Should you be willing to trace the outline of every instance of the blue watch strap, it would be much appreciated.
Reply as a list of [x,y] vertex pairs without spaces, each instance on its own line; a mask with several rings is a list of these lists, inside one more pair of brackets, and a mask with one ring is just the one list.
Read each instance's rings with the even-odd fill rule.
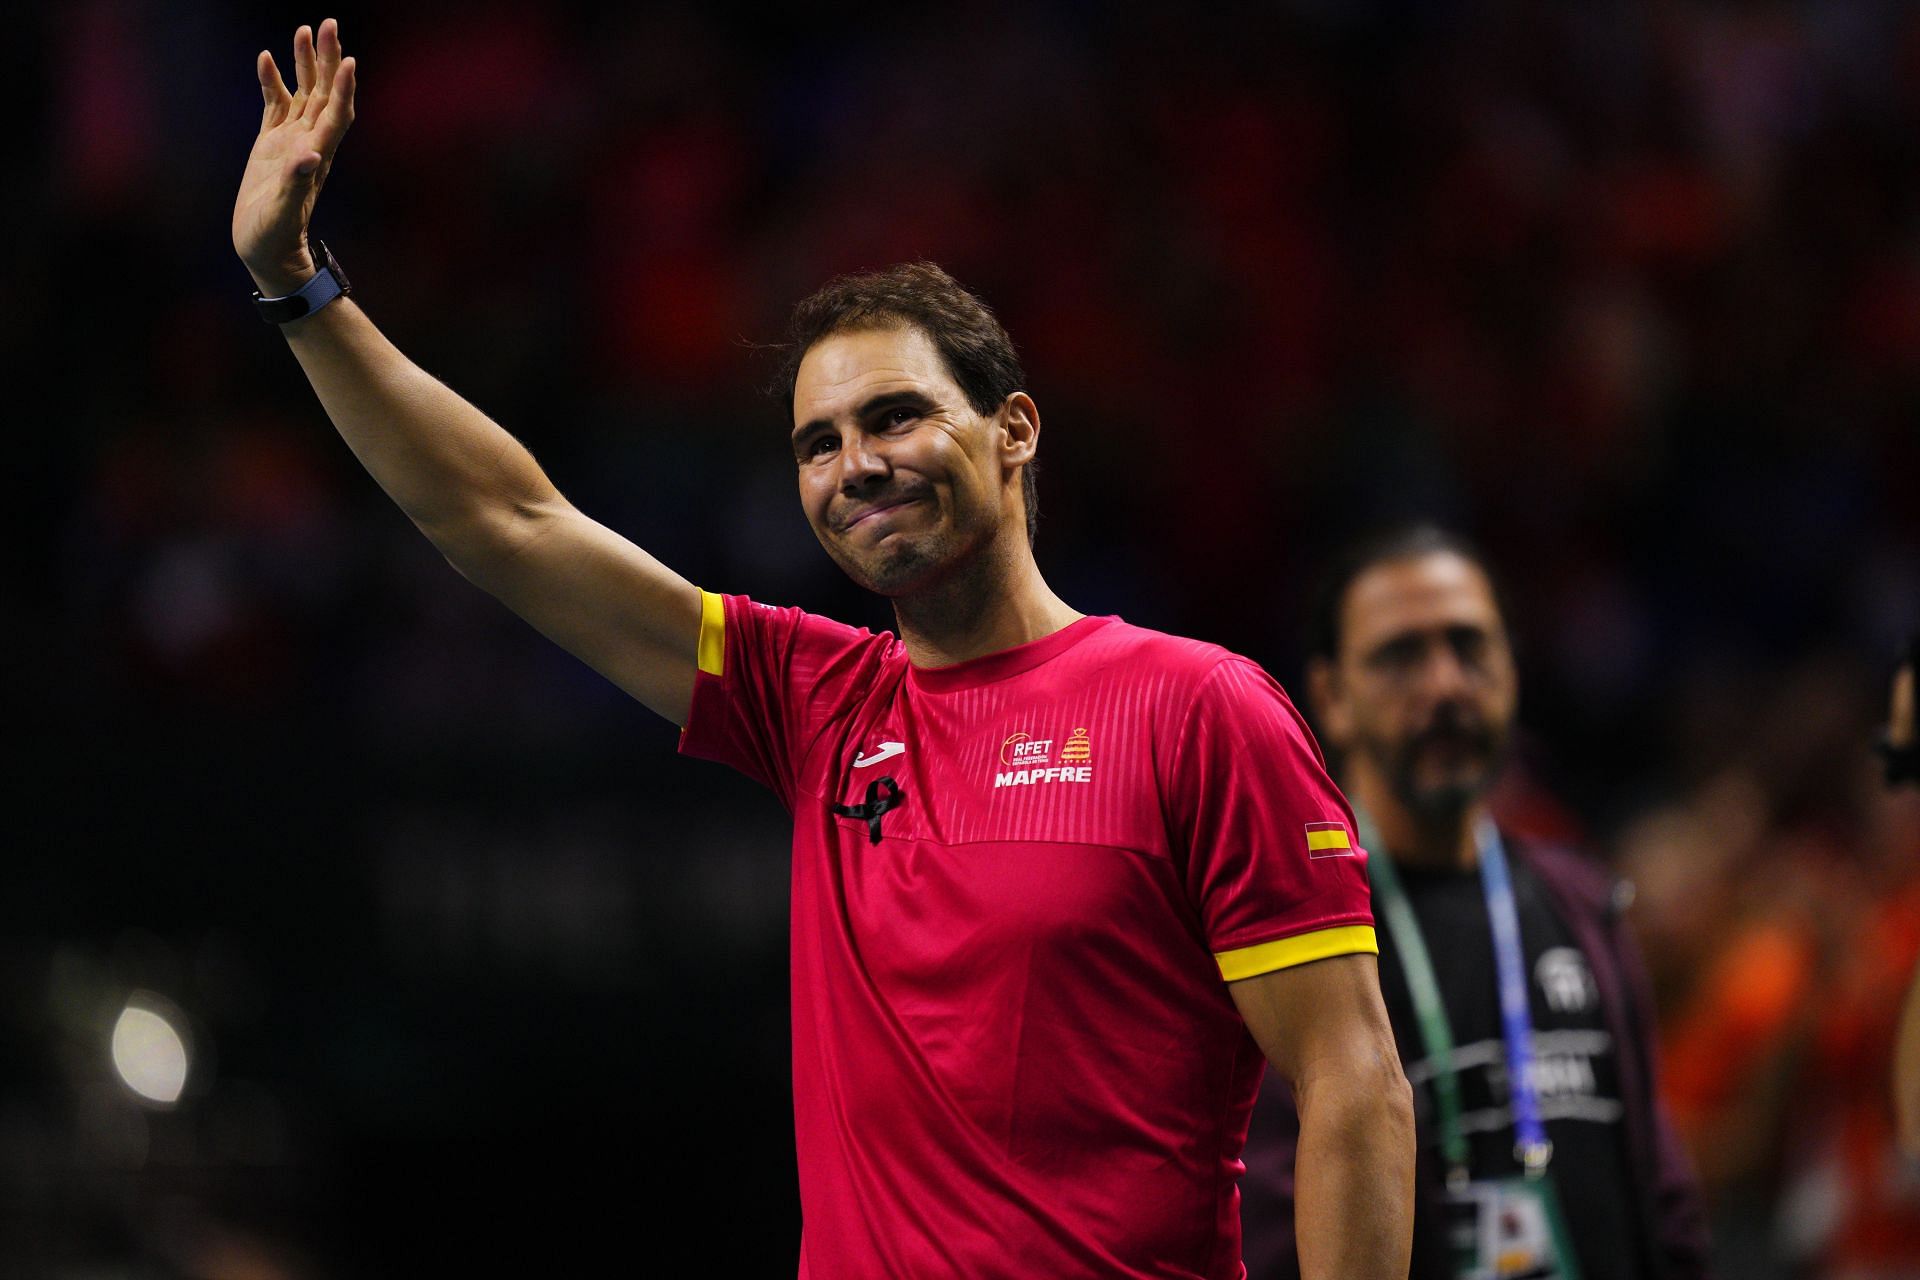
[[252,297],[264,323],[283,324],[309,315],[349,292],[351,288],[323,241],[317,244],[320,265],[316,274],[294,293],[276,298],[268,298],[256,291]]

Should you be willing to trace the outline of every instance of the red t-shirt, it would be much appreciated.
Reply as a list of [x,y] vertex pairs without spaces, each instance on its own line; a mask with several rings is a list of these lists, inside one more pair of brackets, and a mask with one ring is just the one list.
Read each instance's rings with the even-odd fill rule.
[[[794,815],[791,915],[793,1075],[805,1277],[1240,1277],[1239,1158],[1264,1063],[1223,982],[1333,955],[1375,950],[1363,853],[1351,842],[1352,818],[1308,730],[1278,685],[1254,664],[1219,648],[1092,616],[1034,642],[946,669],[914,670],[899,639],[737,597],[706,596],[696,687],[682,751],[731,765],[772,789]],[[833,813],[891,793],[899,800],[876,819]]]

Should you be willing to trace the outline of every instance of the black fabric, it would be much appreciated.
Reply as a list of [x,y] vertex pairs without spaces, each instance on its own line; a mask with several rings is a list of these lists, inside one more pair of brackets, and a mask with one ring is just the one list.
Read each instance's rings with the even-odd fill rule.
[[[1584,1280],[1639,1280],[1643,1275],[1640,1219],[1631,1200],[1633,1183],[1624,1147],[1616,1054],[1589,965],[1531,868],[1514,859],[1513,877],[1536,1040],[1536,1086],[1554,1155],[1551,1167]],[[1478,872],[1425,872],[1402,867],[1401,876],[1429,949],[1453,1031],[1473,1177],[1488,1178],[1518,1175],[1491,929]],[[1421,1110],[1431,1117],[1433,1064],[1427,1060],[1400,960],[1388,928],[1379,929],[1382,992]],[[1444,1178],[1436,1126],[1427,1126],[1432,1139],[1421,1153],[1435,1178]],[[1439,1224],[1421,1223],[1425,1235]]]

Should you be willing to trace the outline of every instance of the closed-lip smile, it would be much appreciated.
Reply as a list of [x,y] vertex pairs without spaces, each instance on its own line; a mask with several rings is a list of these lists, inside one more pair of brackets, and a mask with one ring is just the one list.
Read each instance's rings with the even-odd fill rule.
[[872,517],[918,500],[913,496],[903,496],[868,506],[849,522],[842,526],[842,532],[849,532],[858,525]]

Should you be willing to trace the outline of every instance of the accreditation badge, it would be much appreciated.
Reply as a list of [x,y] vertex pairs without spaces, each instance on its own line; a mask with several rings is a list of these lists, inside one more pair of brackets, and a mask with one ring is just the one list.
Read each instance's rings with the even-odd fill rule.
[[1458,1280],[1580,1280],[1579,1266],[1572,1252],[1552,1179],[1515,1177],[1471,1182],[1448,1190],[1446,1197],[1448,1229]]

